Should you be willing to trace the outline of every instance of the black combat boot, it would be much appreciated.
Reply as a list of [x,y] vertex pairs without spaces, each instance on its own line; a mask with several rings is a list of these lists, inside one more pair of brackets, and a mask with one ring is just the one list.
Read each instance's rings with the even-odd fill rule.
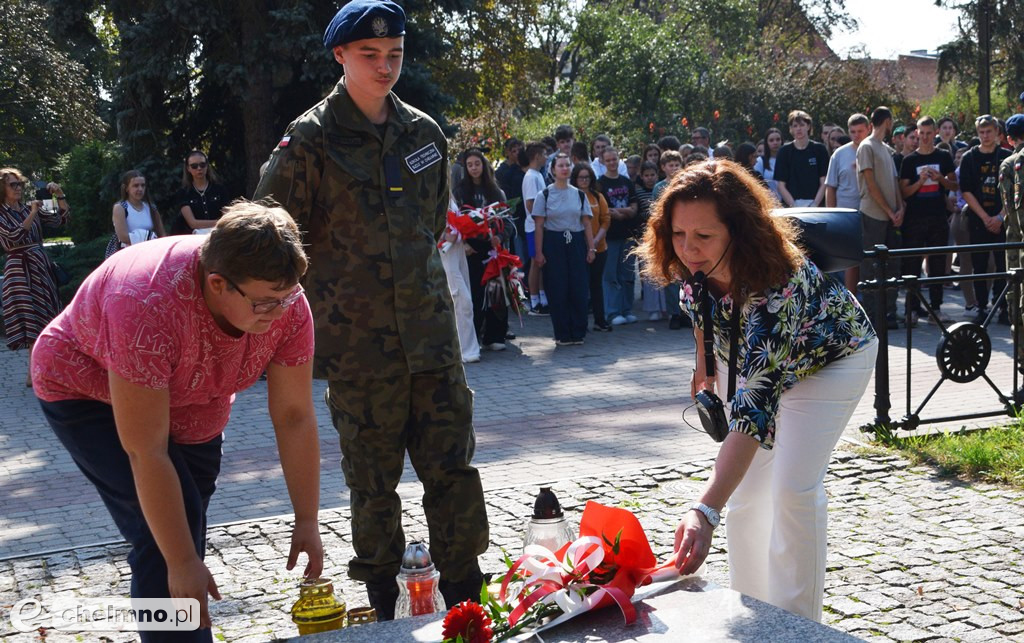
[[369,604],[375,610],[378,621],[387,621],[394,620],[396,603],[399,593],[399,589],[395,580],[367,582],[366,587]]
[[484,581],[484,576],[478,573],[469,578],[461,581],[450,581],[443,578],[440,580],[439,588],[448,609],[466,600],[470,600],[479,604],[480,600],[481,591]]

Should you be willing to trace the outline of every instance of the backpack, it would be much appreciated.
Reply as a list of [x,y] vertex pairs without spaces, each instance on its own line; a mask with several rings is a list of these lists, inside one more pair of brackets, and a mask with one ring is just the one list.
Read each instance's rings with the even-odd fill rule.
[[[584,210],[584,201],[586,197],[582,190],[577,189],[580,200],[580,211],[582,216]],[[545,199],[545,207],[546,209],[549,197],[549,186],[545,187],[542,193]]]

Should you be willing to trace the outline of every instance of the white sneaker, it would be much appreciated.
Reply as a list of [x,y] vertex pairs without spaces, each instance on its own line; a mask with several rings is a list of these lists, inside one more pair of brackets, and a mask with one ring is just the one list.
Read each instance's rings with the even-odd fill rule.
[[475,355],[475,356],[464,357],[463,362],[466,363],[478,363],[482,360],[481,359],[479,355]]
[[621,315],[617,315],[610,320],[610,324],[614,326],[624,325],[624,324],[628,323],[627,318]]
[[496,342],[497,343],[492,343],[485,346],[488,350],[497,352],[502,351],[506,349],[506,345],[504,343],[500,343]]
[[662,315],[658,312],[653,312],[649,314],[649,321],[653,322],[660,321],[663,319]]
[[626,322],[630,324],[635,323],[638,321],[636,316],[631,314],[629,314],[625,316]]

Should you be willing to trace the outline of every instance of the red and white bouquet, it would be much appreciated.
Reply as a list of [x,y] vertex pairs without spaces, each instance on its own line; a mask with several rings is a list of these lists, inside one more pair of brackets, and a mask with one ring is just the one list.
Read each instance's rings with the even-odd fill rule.
[[506,558],[509,570],[502,580],[498,596],[492,596],[484,587],[480,605],[463,603],[449,611],[444,623],[443,637],[446,643],[480,643],[524,639],[584,613],[612,605],[618,605],[627,624],[636,621],[636,611],[630,600],[638,588],[652,583],[679,579],[680,575],[673,559],[658,564],[640,522],[628,510],[605,506],[592,501],[587,503],[580,524],[580,538],[554,552],[537,545],[526,546],[524,555],[514,562]]

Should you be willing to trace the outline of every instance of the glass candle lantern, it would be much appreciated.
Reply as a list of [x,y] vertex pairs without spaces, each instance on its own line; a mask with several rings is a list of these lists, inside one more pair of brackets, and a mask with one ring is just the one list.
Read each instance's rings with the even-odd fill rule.
[[344,627],[346,615],[346,603],[335,596],[332,582],[329,578],[305,579],[300,585],[300,597],[291,609],[292,620],[297,625],[300,636],[334,630]]
[[540,545],[554,552],[575,539],[575,532],[573,528],[565,518],[557,498],[549,487],[542,487],[535,501],[533,514],[527,525],[523,543],[525,547],[532,544]]
[[395,618],[402,618],[445,611],[445,604],[439,589],[439,575],[432,562],[426,545],[419,541],[412,541],[407,547],[402,560],[401,568],[396,580],[399,588],[399,595],[396,603]]

